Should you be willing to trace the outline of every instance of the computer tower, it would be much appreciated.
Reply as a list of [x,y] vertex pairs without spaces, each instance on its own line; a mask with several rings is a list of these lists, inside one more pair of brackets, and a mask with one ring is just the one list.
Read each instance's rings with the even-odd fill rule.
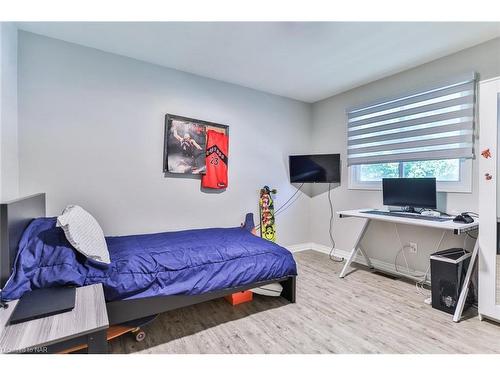
[[[454,314],[458,301],[463,282],[470,262],[471,254],[464,249],[458,248],[453,248],[434,253],[430,255],[431,272],[432,307],[450,314]],[[464,312],[473,303],[473,291],[469,290],[464,308]]]

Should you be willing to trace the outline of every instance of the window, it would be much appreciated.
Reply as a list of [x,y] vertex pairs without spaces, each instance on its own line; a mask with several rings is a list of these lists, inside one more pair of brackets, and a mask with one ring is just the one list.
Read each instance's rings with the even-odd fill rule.
[[400,177],[409,178],[436,177],[437,181],[460,181],[460,159],[450,159],[448,160],[439,160],[419,161],[392,163],[367,164],[359,166],[359,182],[368,182],[381,181],[382,178],[395,178]]
[[349,188],[354,189],[360,189],[377,190],[381,189],[381,184],[382,178],[395,178],[402,177],[407,178],[436,177],[438,191],[453,192],[471,192],[472,160],[450,159],[444,160],[436,160],[384,163],[354,165],[349,168]]
[[370,105],[352,109],[347,112],[348,122],[347,160],[349,168],[349,188],[380,189],[382,177],[406,177],[410,178],[427,177],[436,177],[438,190],[442,191],[471,192],[472,159],[474,155],[474,131],[476,87],[476,79],[475,74],[438,87]]
[[417,161],[403,163],[403,177],[408,178],[435,177],[439,181],[446,181],[450,182],[455,181],[460,181],[460,159],[450,159],[448,160],[439,160]]
[[362,182],[373,182],[380,181],[384,178],[396,178],[401,176],[399,171],[400,167],[400,163],[380,163],[378,164],[373,164],[359,165],[359,180]]

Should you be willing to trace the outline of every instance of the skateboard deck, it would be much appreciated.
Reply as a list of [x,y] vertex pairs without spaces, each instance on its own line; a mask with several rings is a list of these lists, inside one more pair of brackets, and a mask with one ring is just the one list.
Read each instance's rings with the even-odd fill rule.
[[260,209],[260,227],[261,237],[273,242],[276,242],[276,233],[274,211],[274,202],[271,194],[276,194],[276,189],[271,189],[267,186],[264,186],[260,191],[259,207]]
[[[113,339],[128,333],[132,333],[136,341],[139,342],[143,341],[146,337],[146,333],[141,329],[146,325],[155,320],[158,314],[124,323],[118,325],[110,326],[107,331],[107,342]],[[66,354],[82,350],[88,347],[88,344],[82,344],[77,346],[63,350],[58,354]]]

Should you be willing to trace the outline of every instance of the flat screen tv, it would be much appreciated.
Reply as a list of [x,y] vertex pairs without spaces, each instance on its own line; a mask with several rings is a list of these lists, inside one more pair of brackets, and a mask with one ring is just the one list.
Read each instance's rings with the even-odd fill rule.
[[340,183],[340,154],[317,154],[315,155],[293,155],[289,156],[290,181],[293,183]]

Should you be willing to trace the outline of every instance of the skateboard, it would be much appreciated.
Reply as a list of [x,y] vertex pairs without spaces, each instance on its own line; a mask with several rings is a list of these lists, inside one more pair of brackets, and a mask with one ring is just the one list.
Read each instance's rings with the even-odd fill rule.
[[276,242],[276,233],[274,211],[274,203],[272,195],[277,193],[277,189],[271,189],[267,186],[264,186],[260,191],[259,207],[260,209],[260,227],[261,237],[273,242]]
[[108,341],[114,338],[130,332],[134,336],[135,341],[139,342],[143,341],[146,337],[146,332],[141,328],[150,323],[158,317],[158,314],[124,323],[120,325],[113,326],[108,329]]
[[[159,314],[154,315],[113,326],[109,327],[107,331],[107,341],[109,341],[124,334],[131,333],[136,341],[139,342],[143,341],[146,337],[146,332],[141,328],[152,322]],[[87,344],[82,344],[59,352],[60,354],[64,354],[76,352],[87,348]]]

